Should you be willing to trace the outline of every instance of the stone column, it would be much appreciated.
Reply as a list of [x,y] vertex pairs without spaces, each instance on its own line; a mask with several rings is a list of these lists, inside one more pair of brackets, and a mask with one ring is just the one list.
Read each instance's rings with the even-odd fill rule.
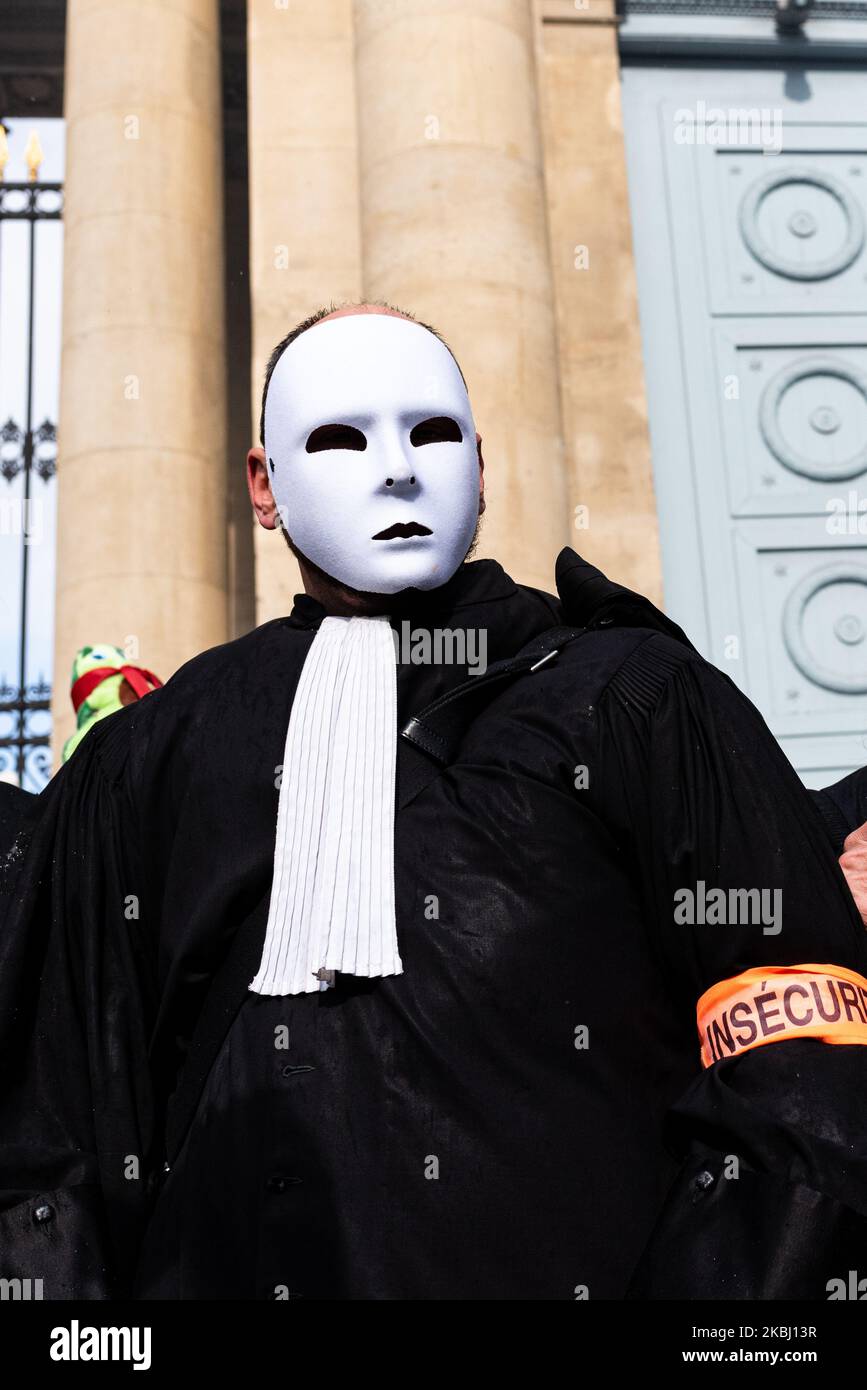
[[537,0],[551,246],[558,310],[561,378],[570,512],[582,525],[572,533],[572,545],[616,580],[661,602],[661,563],[649,436],[620,98],[620,79],[615,0],[590,0],[580,8],[565,0]]
[[488,506],[479,554],[494,554],[518,580],[551,589],[555,554],[570,538],[563,467],[556,338],[536,82],[532,6],[526,0],[355,0],[364,296],[385,298],[432,324],[447,338],[465,373],[485,454]]
[[[323,304],[360,299],[362,286],[359,229],[356,112],[351,0],[322,0],[301,4],[268,0],[248,0],[248,38],[250,249],[253,351],[251,443],[258,443],[260,401],[265,367],[271,351],[287,332]],[[257,623],[290,612],[293,595],[302,588],[298,567],[279,532],[267,532],[256,524],[255,535]]]
[[165,679],[187,658],[227,637],[225,533],[225,377],[219,13],[216,0],[68,0],[65,87],[67,142],[54,711],[56,748],[73,725],[67,682],[74,653],[82,644],[110,641]]

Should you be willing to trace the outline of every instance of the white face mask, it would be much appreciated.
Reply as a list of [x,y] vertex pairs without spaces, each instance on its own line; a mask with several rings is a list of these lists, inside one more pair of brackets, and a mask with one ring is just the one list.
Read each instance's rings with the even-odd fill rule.
[[286,531],[300,551],[330,576],[355,589],[388,594],[410,587],[427,590],[443,585],[461,565],[474,534],[479,508],[479,469],[473,417],[466,389],[451,353],[430,331],[410,321],[386,314],[354,314],[320,322],[297,338],[283,353],[270,379],[265,410],[265,448],[272,490]]

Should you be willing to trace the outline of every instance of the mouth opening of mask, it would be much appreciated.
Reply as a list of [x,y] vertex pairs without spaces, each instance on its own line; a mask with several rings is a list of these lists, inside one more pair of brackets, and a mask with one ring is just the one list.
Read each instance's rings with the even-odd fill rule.
[[373,536],[372,540],[387,540],[399,538],[408,538],[414,536],[428,536],[432,535],[431,529],[415,521],[406,523],[396,523]]

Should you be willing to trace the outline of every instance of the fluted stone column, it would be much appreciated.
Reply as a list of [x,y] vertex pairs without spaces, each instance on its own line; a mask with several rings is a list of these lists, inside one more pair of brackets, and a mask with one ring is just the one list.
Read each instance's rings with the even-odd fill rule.
[[616,580],[661,601],[661,563],[646,402],[621,107],[615,0],[593,0],[579,8],[567,0],[537,0],[541,80],[552,257],[558,308],[561,380],[570,512],[581,526],[573,531],[572,545]]
[[[248,35],[250,254],[253,347],[251,443],[257,443],[261,391],[266,362],[273,348],[291,328],[325,303],[359,299],[362,291],[358,201],[357,137],[351,0],[318,0],[314,3],[277,3],[273,0],[248,0]],[[302,588],[298,568],[281,535],[255,527],[257,621],[261,623],[290,611],[293,595]]]
[[227,637],[225,533],[225,376],[220,72],[218,0],[68,0],[65,93],[67,141],[54,715],[56,748],[72,726],[67,674],[76,648],[93,641],[112,642],[166,679],[187,658]]
[[563,468],[557,356],[530,0],[354,0],[364,297],[387,299],[432,323],[448,340],[465,372],[485,455],[488,505],[480,554],[493,554],[521,581],[552,588],[554,555],[570,538]]

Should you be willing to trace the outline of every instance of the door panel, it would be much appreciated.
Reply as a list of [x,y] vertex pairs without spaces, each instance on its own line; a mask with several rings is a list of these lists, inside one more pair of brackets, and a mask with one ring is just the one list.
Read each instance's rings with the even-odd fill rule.
[[[839,69],[811,73],[783,67],[745,70],[701,67],[623,69],[624,103],[635,250],[667,607],[712,661],[733,677],[758,705],[790,758],[810,785],[821,784],[867,762],[867,121],[852,120],[865,78]],[[735,114],[763,110],[781,136],[778,153],[740,145]],[[729,145],[719,143],[719,112],[728,116]]]
[[[695,166],[691,176],[699,181],[702,219],[706,228],[707,266],[711,313],[867,312],[867,285],[864,278],[865,203],[867,199],[867,171],[863,128],[832,121],[822,125],[807,124],[790,114],[785,121],[783,150],[778,154],[740,149],[694,148]],[[677,178],[682,167],[678,151],[669,150],[671,173]]]
[[867,318],[848,318],[840,322],[799,318],[785,319],[729,319],[713,328],[716,380],[724,383],[720,410],[722,463],[727,475],[729,508],[733,516],[833,515],[827,506],[831,497],[848,499],[849,492],[867,472]]

